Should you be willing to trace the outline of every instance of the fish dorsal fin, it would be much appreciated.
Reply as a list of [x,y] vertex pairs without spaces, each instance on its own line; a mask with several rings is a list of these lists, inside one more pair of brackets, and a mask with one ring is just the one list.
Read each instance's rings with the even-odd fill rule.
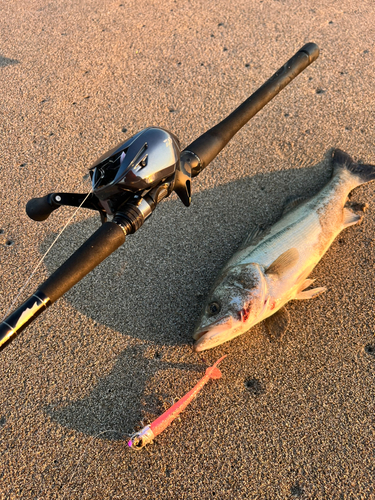
[[254,245],[258,244],[262,237],[264,232],[266,232],[259,226],[255,226],[241,244],[240,249],[247,247],[251,245],[256,246]]
[[286,331],[289,325],[290,321],[290,317],[288,312],[286,308],[282,307],[281,309],[271,316],[265,319],[264,323],[270,340],[280,340]]
[[299,251],[295,248],[291,248],[280,255],[265,271],[266,274],[271,274],[276,275],[280,277],[296,264],[299,258]]
[[349,208],[344,208],[343,211],[343,223],[344,227],[348,227],[355,224],[360,222],[362,220],[362,216],[357,213],[352,212]]
[[303,203],[307,200],[307,198],[301,197],[291,196],[286,199],[285,205],[283,211],[283,215],[284,215]]

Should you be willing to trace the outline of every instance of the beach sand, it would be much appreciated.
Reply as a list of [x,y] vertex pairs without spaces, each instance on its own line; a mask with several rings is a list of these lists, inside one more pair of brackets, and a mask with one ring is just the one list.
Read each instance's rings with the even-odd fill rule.
[[[174,194],[162,203],[144,226],[119,249],[32,324],[0,354],[0,499],[323,499],[374,499],[375,455],[374,441],[375,353],[374,324],[375,182],[356,188],[352,199],[370,204],[362,224],[343,231],[311,275],[329,291],[311,301],[290,302],[291,326],[281,342],[269,342],[262,324],[230,342],[200,354],[193,353],[191,336],[207,294],[219,271],[254,225],[277,221],[288,195],[313,195],[330,177],[329,151],[338,146],[358,160],[375,164],[374,125],[375,5],[373,1],[242,0],[225,1],[67,0],[2,1],[0,58],[1,132],[1,208],[0,212],[1,316],[5,315],[30,273],[74,211],[64,206],[39,224],[25,214],[27,200],[53,192],[88,192],[88,168],[103,153],[148,125],[164,127],[180,137],[182,148],[226,116],[308,41],[319,44],[321,57],[292,82],[236,135],[209,167],[192,181],[192,205],[187,209]],[[224,354],[228,355],[221,365],[223,379],[209,382],[197,398],[153,444],[136,453],[127,448],[128,435],[160,414],[199,381],[206,367]],[[49,253],[18,301],[25,299],[101,224],[97,213],[81,209]]]

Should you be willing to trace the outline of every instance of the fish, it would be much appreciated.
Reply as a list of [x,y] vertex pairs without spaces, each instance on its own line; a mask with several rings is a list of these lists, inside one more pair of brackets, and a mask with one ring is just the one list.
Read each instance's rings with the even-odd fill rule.
[[222,269],[211,290],[198,324],[193,334],[194,343],[193,350],[199,352],[213,348],[237,337],[263,321],[271,339],[281,339],[290,324],[290,316],[284,304],[294,299],[303,300],[315,298],[326,291],[326,287],[322,286],[310,288],[315,280],[308,277],[341,231],[362,221],[367,204],[349,204],[348,199],[349,193],[358,186],[375,179],[375,165],[358,164],[346,153],[336,148],[332,153],[332,176],[325,186],[312,198],[289,200],[279,221],[266,229],[254,228],[237,251]]
[[155,437],[165,430],[171,423],[188,405],[197,395],[199,392],[210,379],[218,379],[222,377],[222,373],[216,366],[228,355],[224,355],[219,359],[210,367],[207,368],[205,374],[193,388],[178,401],[174,404],[165,412],[149,425],[145,426],[139,431],[133,434],[128,442],[129,447],[134,450],[139,450],[153,441]]

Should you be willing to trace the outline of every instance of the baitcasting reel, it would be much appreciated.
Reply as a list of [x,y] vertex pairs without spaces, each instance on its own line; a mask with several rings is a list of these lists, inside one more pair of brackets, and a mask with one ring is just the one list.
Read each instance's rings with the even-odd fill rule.
[[[200,173],[216,156],[242,127],[292,80],[318,57],[320,51],[315,43],[307,43],[266,82],[226,118],[181,151],[180,143],[175,135],[161,128],[149,127],[139,132],[98,159],[90,169],[92,191],[88,194],[66,193],[54,193],[28,201],[26,208],[27,213],[33,220],[42,221],[62,205],[78,206],[99,211],[103,225],[21,305],[0,323],[0,351],[44,310],[59,298],[114,251],[124,243],[126,236],[138,230],[155,209],[158,203],[175,191],[186,207],[191,204],[191,179]],[[108,215],[113,217],[111,221],[107,221]]]
[[37,221],[46,220],[51,213],[62,205],[77,206],[98,210],[103,223],[107,222],[107,215],[116,216],[116,220],[122,219],[122,223],[128,226],[126,231],[128,235],[137,230],[151,213],[158,202],[173,191],[177,193],[185,205],[189,207],[191,200],[191,163],[197,160],[193,154],[186,151],[181,155],[179,140],[175,135],[162,128],[150,127],[139,132],[124,142],[112,149],[97,160],[89,170],[92,183],[92,193],[88,194],[64,193],[54,193],[41,198],[32,199],[27,203],[26,210],[30,218]]

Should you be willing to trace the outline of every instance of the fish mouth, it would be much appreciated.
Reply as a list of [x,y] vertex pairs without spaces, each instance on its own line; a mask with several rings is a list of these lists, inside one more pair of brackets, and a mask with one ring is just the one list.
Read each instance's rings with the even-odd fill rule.
[[242,322],[234,321],[233,317],[229,317],[226,321],[220,321],[220,323],[215,323],[194,333],[193,337],[195,341],[193,348],[195,352],[199,352],[210,349],[230,340],[244,332],[241,323]]
[[193,339],[196,340],[198,340],[209,331],[209,328],[206,328],[204,329],[194,333],[193,335]]

